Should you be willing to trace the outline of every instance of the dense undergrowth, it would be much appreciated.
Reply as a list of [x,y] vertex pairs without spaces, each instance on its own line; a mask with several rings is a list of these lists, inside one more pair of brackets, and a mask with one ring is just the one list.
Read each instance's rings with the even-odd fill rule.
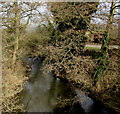
[[[75,38],[74,40],[70,39],[70,36],[68,39],[64,37],[60,37],[60,41],[59,39],[54,41],[49,41],[51,42],[46,45],[36,45],[38,46],[35,52],[28,53],[32,56],[41,56],[45,57],[44,64],[49,71],[54,73],[56,77],[62,78],[63,79],[67,79],[69,83],[70,83],[74,86],[82,90],[87,94],[93,94],[94,98],[98,99],[107,107],[109,107],[117,111],[118,113],[120,110],[120,102],[119,104],[120,96],[120,88],[119,81],[120,83],[119,72],[119,49],[113,49],[109,50],[109,56],[108,63],[109,61],[107,68],[104,72],[103,76],[100,78],[96,84],[95,86],[94,83],[94,75],[95,75],[99,60],[100,60],[101,54],[100,50],[96,50],[86,49],[84,47],[85,41],[81,42],[81,47],[79,44],[78,49],[74,42],[76,42]],[[84,38],[83,34],[82,36],[81,34],[82,38]],[[72,48],[72,44],[74,44],[73,46]],[[27,46],[30,48],[32,47]],[[75,49],[74,47],[75,45]]]
[[[37,27],[36,31],[27,32],[23,33],[22,31],[18,38],[18,47],[16,57],[17,58],[15,64],[12,63],[13,59],[13,55],[15,42],[16,37],[14,32],[10,33],[3,29],[3,36],[2,40],[3,44],[3,61],[2,59],[3,65],[3,77],[2,75],[3,81],[3,108],[2,108],[4,112],[23,111],[23,109],[20,103],[20,99],[18,94],[23,90],[24,81],[28,79],[26,76],[26,70],[27,72],[26,66],[24,62],[25,58],[32,57],[36,57],[40,56],[45,58],[43,62],[45,69],[49,69],[49,72],[53,72],[55,76],[68,81],[74,88],[78,88],[83,91],[87,94],[93,94],[90,96],[94,96],[94,98],[99,99],[102,103],[111,108],[112,108],[118,112],[120,112],[120,102],[119,104],[120,96],[120,86],[119,81],[120,83],[119,70],[119,49],[115,50],[109,50],[109,54],[108,63],[104,72],[103,73],[102,77],[97,80],[96,84],[94,84],[96,71],[99,66],[99,62],[101,58],[102,54],[100,49],[88,48],[84,48],[88,40],[87,30],[87,26],[84,19],[82,19],[82,22],[79,20],[83,25],[83,27],[77,26],[81,24],[75,24],[76,18],[71,17],[67,20],[70,24],[74,24],[77,28],[70,26],[69,27],[65,24],[66,20],[57,24],[59,24],[58,29],[54,29],[54,25],[48,22],[48,26],[44,27],[44,26]],[[61,25],[64,25],[63,29],[61,30]]]
[[23,82],[28,79],[27,78],[25,75],[26,69],[23,65],[23,61],[21,60],[19,55],[21,50],[19,50],[19,51],[16,63],[15,65],[12,64],[13,58],[12,60],[13,45],[14,45],[12,40],[14,40],[14,34],[9,34],[4,31],[3,32],[2,34],[4,34],[2,38],[2,112],[19,112],[23,111],[23,107],[21,103],[20,105],[21,100],[20,102],[20,97],[19,95],[23,89]]
[[99,79],[95,86],[94,83],[94,77],[98,63],[100,56],[101,58],[101,54],[100,50],[94,50],[84,48],[87,41],[87,37],[85,36],[85,32],[81,32],[81,34],[78,33],[81,31],[68,30],[68,31],[57,33],[53,35],[50,37],[46,31],[42,33],[40,31],[38,32],[33,32],[20,35],[23,37],[19,39],[19,47],[16,64],[12,66],[12,55],[13,49],[12,38],[14,41],[14,36],[13,34],[9,34],[5,32],[3,38],[3,111],[9,111],[7,112],[18,111],[23,111],[22,107],[20,104],[20,98],[18,98],[19,94],[23,89],[23,84],[25,80],[27,80],[25,72],[27,70],[23,63],[25,57],[34,57],[41,56],[46,58],[43,62],[45,66],[49,71],[54,73],[55,76],[64,79],[68,80],[68,81],[73,87],[77,87],[83,91],[87,94],[91,94],[92,93],[95,98],[101,100],[101,102],[107,106],[119,112],[120,111],[119,106],[120,95],[119,74],[119,50],[110,50],[109,53],[109,63],[101,79]]

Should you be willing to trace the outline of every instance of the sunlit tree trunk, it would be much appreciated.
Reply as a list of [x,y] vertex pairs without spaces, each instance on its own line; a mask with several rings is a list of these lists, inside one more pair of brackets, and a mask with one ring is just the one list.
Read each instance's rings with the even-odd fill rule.
[[19,45],[18,41],[19,43],[19,34],[20,36],[19,32],[21,31],[19,31],[20,17],[19,13],[18,4],[19,3],[15,2],[15,41],[13,53],[13,64],[15,64],[17,57],[17,53]]

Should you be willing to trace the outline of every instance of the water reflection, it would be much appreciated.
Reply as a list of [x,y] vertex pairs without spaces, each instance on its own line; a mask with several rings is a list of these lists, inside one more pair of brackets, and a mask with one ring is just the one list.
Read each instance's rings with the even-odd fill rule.
[[48,75],[44,74],[46,73],[39,72],[37,76],[35,78],[33,82],[33,80],[26,83],[25,85],[24,96],[24,100],[23,100],[26,107],[25,107],[28,112],[49,112],[53,111],[54,106],[56,105],[56,101],[58,90],[57,88],[59,84],[59,81],[54,79],[52,76]]

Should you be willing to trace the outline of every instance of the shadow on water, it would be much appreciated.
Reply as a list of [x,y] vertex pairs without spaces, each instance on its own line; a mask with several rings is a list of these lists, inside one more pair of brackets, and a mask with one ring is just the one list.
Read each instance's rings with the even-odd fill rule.
[[[78,113],[83,114],[109,114],[104,108],[100,109],[100,107],[98,108],[97,109],[94,105],[94,101],[87,96],[82,92],[81,92],[78,90],[72,90],[67,83],[64,82],[59,79],[54,77],[52,73],[48,73],[44,70],[41,68],[43,67],[42,65],[41,58],[38,58],[34,60],[31,57],[29,60],[32,68],[31,73],[32,77],[25,83],[24,89],[22,95],[22,102],[27,113],[28,112],[52,112],[56,114],[72,113],[74,114]],[[100,110],[97,110],[98,109]]]

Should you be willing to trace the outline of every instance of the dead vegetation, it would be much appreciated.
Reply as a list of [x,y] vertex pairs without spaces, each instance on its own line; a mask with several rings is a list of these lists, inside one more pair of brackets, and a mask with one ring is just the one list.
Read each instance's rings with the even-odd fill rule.
[[[90,94],[92,94],[87,91],[89,91],[95,94],[95,98],[99,99],[100,101],[108,107],[109,107],[117,111],[118,113],[120,110],[119,106],[120,104],[119,102],[120,98],[120,88],[119,81],[120,83],[119,70],[119,55],[118,57],[119,50],[110,50],[109,53],[109,63],[106,70],[105,71],[103,76],[98,81],[95,86],[94,83],[94,75],[96,71],[97,65],[97,63],[99,60],[100,55],[99,50],[88,50],[83,52],[80,56],[76,57],[75,56],[71,59],[65,59],[61,62],[59,62],[59,58],[56,52],[59,52],[59,50],[57,51],[55,50],[58,50],[52,47],[50,48],[49,46],[48,50],[52,50],[51,51],[47,51],[45,52],[50,52],[53,54],[47,54],[52,56],[46,57],[45,64],[47,63],[47,69],[48,67],[50,71],[54,72],[55,76],[68,80],[68,82],[74,85],[84,91],[86,92],[84,93]],[[61,54],[62,52],[62,51],[60,52]],[[64,53],[63,55],[65,55]],[[50,62],[47,62],[48,61]]]
[[28,79],[25,76],[25,70],[26,70],[22,65],[20,61],[17,61],[17,62],[14,69],[12,67],[10,63],[10,58],[9,61],[5,61],[5,57],[3,60],[3,64],[2,79],[2,89],[3,87],[2,92],[3,90],[2,97],[2,112],[17,112],[15,111],[19,112],[23,111],[22,109],[22,105],[20,103],[20,98],[19,94],[23,89],[23,82]]
[[11,34],[11,35],[4,33],[4,36],[2,40],[3,40],[3,48],[2,52],[3,50],[2,57],[2,112],[18,112],[23,111],[22,109],[22,105],[20,103],[20,98],[19,94],[23,89],[23,82],[27,79],[25,75],[26,68],[22,65],[22,61],[19,59],[17,59],[17,61],[15,65],[12,64],[12,52],[13,46],[12,48],[11,42],[8,41],[8,37],[9,39],[13,37],[14,35]]

